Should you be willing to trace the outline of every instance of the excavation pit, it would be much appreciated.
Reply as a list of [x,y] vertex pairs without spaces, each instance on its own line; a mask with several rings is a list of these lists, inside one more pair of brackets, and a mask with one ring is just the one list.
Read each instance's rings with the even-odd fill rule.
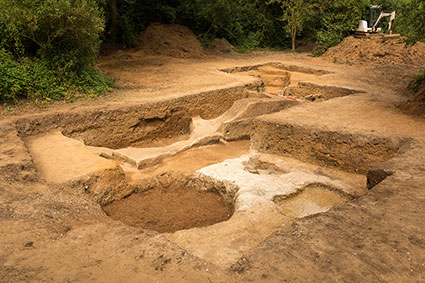
[[171,233],[180,230],[207,226],[228,220],[233,213],[233,207],[231,203],[226,203],[224,199],[216,193],[211,191],[199,191],[194,188],[189,188],[177,182],[166,186],[160,186],[144,192],[133,194],[121,200],[116,201],[103,207],[107,215],[128,225],[156,231],[162,233]]
[[[170,102],[89,112],[79,112],[72,116],[52,115],[18,120],[17,128],[32,156],[35,166],[45,181],[62,185],[77,184],[71,188],[84,189],[84,193],[92,199],[105,222],[111,223],[103,212],[118,226],[123,225],[155,231],[191,254],[225,268],[229,267],[248,251],[254,248],[275,231],[289,228],[295,219],[324,212],[341,203],[368,193],[367,189],[382,181],[381,173],[375,177],[367,173],[378,164],[391,158],[398,151],[400,144],[387,139],[308,127],[288,122],[291,118],[275,120],[266,117],[277,116],[314,104],[280,98],[256,97],[238,99],[240,89],[231,91],[232,100],[215,112],[209,112],[211,104],[218,102],[221,94],[210,100],[204,110],[202,101],[191,100],[190,105],[197,105],[190,111],[185,111],[185,99],[176,104]],[[294,87],[303,92],[294,95],[305,99],[304,93],[311,90],[330,95],[326,99],[355,94],[352,90],[304,84],[297,80],[294,86],[290,85],[295,74],[272,66],[264,66],[250,72],[259,72],[266,87],[280,89]]]
[[228,73],[235,73],[246,72],[266,67],[271,67],[285,71],[293,72],[297,72],[307,74],[312,74],[320,76],[333,73],[328,71],[304,66],[292,65],[285,64],[278,62],[269,62],[269,63],[253,65],[243,66],[237,66],[237,67],[221,69],[220,71]]
[[310,78],[317,81],[317,77],[330,74],[330,72],[319,69],[315,69],[306,67],[302,67],[294,65],[287,65],[279,63],[266,63],[268,64],[263,64],[247,66],[242,66],[233,68],[223,69],[221,71],[229,73],[244,73],[259,78],[264,84],[265,90],[267,94],[293,98],[313,102],[318,102],[359,93],[364,93],[364,91],[329,85],[321,85],[309,82],[307,82]]
[[251,84],[235,87],[203,92],[162,101],[139,104],[134,104],[123,107],[100,108],[84,110],[77,110],[66,113],[60,112],[44,115],[22,118],[17,121],[16,125],[19,136],[23,138],[47,133],[59,129],[65,136],[83,141],[87,145],[98,147],[104,147],[112,149],[118,149],[132,146],[145,147],[161,141],[167,141],[166,145],[178,140],[183,139],[190,134],[192,117],[199,117],[206,120],[218,118],[229,110],[236,101],[246,98],[265,98],[261,90],[262,86],[256,82]]
[[302,188],[293,194],[284,196],[276,196],[273,200],[278,206],[280,211],[287,216],[300,218],[319,213],[328,211],[329,209],[338,204],[346,201],[352,198],[350,195],[342,193],[342,192],[332,187],[321,184],[311,184]]
[[345,88],[341,87],[331,86],[324,86],[306,82],[301,82],[296,86],[292,86],[285,89],[284,94],[285,95],[293,97],[298,98],[304,99],[308,101],[315,102],[325,101],[333,98],[342,97],[355,94],[364,93],[364,91]]
[[[249,141],[225,142],[213,145],[200,145],[161,159],[159,163],[142,169],[118,159],[112,160],[103,159],[89,146],[80,141],[66,137],[59,130],[47,134],[25,138],[26,143],[42,176],[52,183],[74,182],[87,193],[110,218],[125,225],[155,231],[188,252],[224,268],[229,267],[248,251],[257,246],[268,236],[278,229],[287,229],[295,219],[324,212],[338,204],[367,193],[367,169],[345,171],[338,167],[299,161],[299,155],[294,154],[293,158],[257,152]],[[216,122],[227,121],[226,117],[237,117],[236,122],[246,118],[253,119],[264,106],[267,111],[285,106],[267,99],[241,102]],[[99,165],[106,161],[109,169],[96,173]],[[206,125],[215,122],[197,119],[198,126]],[[83,155],[87,160],[84,164],[73,159]],[[82,171],[89,167],[94,173],[88,176]],[[167,149],[169,145],[158,145],[157,149]],[[280,129],[273,132],[273,136],[282,133]],[[205,134],[215,136],[216,130]],[[59,165],[54,163],[61,157]],[[377,178],[374,184],[382,180]],[[313,188],[317,183],[322,185]],[[248,102],[244,107],[239,106]]]

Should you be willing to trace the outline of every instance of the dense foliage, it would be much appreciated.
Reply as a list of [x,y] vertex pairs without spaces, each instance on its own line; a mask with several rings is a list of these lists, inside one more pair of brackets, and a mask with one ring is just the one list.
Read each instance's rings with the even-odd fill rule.
[[362,17],[363,12],[368,5],[368,0],[344,0],[342,1],[324,1],[318,8],[319,13],[315,14],[315,20],[317,24],[316,31],[316,41],[318,46],[315,52],[319,54],[323,53],[328,48],[337,44],[345,37],[353,33],[353,30],[358,27],[358,22]]
[[282,9],[283,13],[281,20],[287,22],[286,29],[291,37],[292,46],[292,50],[295,51],[295,40],[297,35],[301,32],[304,27],[305,23],[313,13],[314,6],[312,1],[306,0],[270,0],[269,4],[275,3],[279,3]]
[[101,93],[113,84],[110,80],[105,78],[94,70],[93,66],[100,44],[100,36],[103,31],[104,21],[100,10],[95,2],[91,0],[0,0],[0,9],[1,13],[0,22],[1,31],[0,52],[0,100],[15,100],[21,97],[36,98],[42,100],[59,99],[76,93],[89,91],[93,93]]
[[43,100],[76,96],[84,92],[101,93],[114,84],[97,72],[93,67],[101,43],[118,44],[125,47],[131,47],[137,45],[137,35],[153,22],[174,23],[187,26],[196,33],[206,47],[213,38],[225,38],[241,50],[251,50],[259,48],[295,48],[298,41],[317,43],[316,54],[320,54],[330,47],[337,44],[346,36],[352,34],[369,4],[380,4],[387,10],[396,10],[397,16],[394,25],[394,32],[407,36],[413,41],[425,41],[425,4],[423,0],[334,0],[330,1],[296,0],[158,0],[154,1],[142,0],[0,0],[0,100],[15,100],[21,97],[27,97]]
[[114,85],[113,81],[99,73],[92,67],[87,67],[77,72],[70,72],[66,75],[59,75],[57,69],[53,68],[49,62],[40,58],[31,58],[24,57],[18,60],[9,52],[4,49],[0,49],[0,100],[14,102],[21,98],[29,98],[41,102],[47,102],[53,100],[64,99],[71,100],[84,94],[93,95],[101,94]]
[[352,34],[368,5],[373,4],[381,4],[387,10],[397,10],[397,16],[394,25],[394,31],[410,37],[415,40],[425,40],[425,5],[423,0],[334,0],[330,1],[296,0],[167,0],[147,1],[125,0],[97,0],[102,2],[107,16],[107,36],[109,40],[120,42],[126,46],[136,45],[136,35],[152,22],[176,23],[188,26],[207,44],[209,40],[215,37],[223,37],[241,49],[246,50],[257,48],[287,48],[291,46],[292,39],[296,38],[318,43],[320,51],[338,43],[346,36]]
[[400,1],[393,0],[391,4],[389,5],[391,9],[397,10],[397,16],[395,28],[395,32],[400,33],[405,36],[406,36],[412,41],[421,41],[425,42],[425,1],[421,0],[398,0]]
[[281,47],[287,44],[288,35],[284,28],[284,24],[277,20],[282,15],[278,5],[267,5],[267,1],[263,0],[170,0],[148,1],[114,0],[101,1],[107,18],[107,40],[120,42],[126,46],[132,46],[136,44],[136,36],[152,22],[175,23],[187,26],[199,36],[206,46],[210,40],[217,37],[225,38],[242,49],[251,49],[261,47]]

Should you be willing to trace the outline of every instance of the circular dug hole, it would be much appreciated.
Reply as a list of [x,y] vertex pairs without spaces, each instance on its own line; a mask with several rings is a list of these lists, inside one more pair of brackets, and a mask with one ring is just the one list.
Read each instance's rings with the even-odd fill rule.
[[103,207],[107,215],[128,225],[153,230],[162,233],[170,232],[197,227],[203,227],[227,220],[233,215],[233,206],[225,202],[221,196],[214,192],[206,191],[198,191],[193,188],[187,188],[181,185],[171,185],[158,187],[144,192],[133,194],[124,199],[116,201]]

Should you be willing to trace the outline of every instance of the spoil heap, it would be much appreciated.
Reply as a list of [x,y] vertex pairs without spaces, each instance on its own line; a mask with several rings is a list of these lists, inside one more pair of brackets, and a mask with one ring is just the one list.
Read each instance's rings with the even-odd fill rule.
[[418,42],[414,45],[407,45],[403,39],[392,38],[386,39],[381,36],[377,35],[370,38],[356,38],[352,36],[347,37],[338,45],[328,50],[322,57],[326,60],[351,65],[404,65],[425,66],[425,43]]
[[150,25],[150,26],[138,36],[139,48],[147,54],[152,55],[156,55],[169,56],[179,58],[204,58],[205,53],[201,44],[195,34],[189,29],[183,26],[174,24],[170,25],[155,23]]
[[213,40],[212,39],[210,47],[210,51],[217,53],[229,53],[236,52],[236,48],[225,39],[223,38],[217,38]]

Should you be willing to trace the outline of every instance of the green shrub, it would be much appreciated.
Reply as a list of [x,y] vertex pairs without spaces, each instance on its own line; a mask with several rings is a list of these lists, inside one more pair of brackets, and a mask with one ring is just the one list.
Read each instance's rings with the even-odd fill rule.
[[57,71],[50,68],[49,63],[37,58],[32,59],[24,58],[20,62],[16,61],[12,54],[3,49],[0,49],[0,101],[10,101],[15,102],[21,98],[28,98],[34,100],[43,101],[56,100],[65,98],[72,100],[73,96],[81,96],[81,93],[87,93],[91,95],[97,95],[102,93],[115,86],[114,82],[96,71],[94,68],[86,68],[79,73],[71,73],[67,76],[58,75]]
[[3,49],[0,49],[0,99],[4,101],[9,100],[15,101],[19,98],[23,98],[27,97],[32,98],[42,97],[56,99],[60,97],[63,91],[55,73],[44,64],[42,64],[37,60],[23,59],[22,64],[15,61],[12,55]]
[[70,99],[84,92],[91,94],[99,94],[115,84],[99,73],[93,67],[100,44],[100,36],[104,26],[104,21],[96,2],[92,0],[0,0],[0,9],[1,13],[0,22],[0,100],[4,101],[9,100],[15,101],[20,98],[28,98],[36,100],[54,100],[66,98]]
[[29,78],[22,68],[18,63],[14,61],[12,56],[3,49],[0,49],[0,96],[1,100],[10,100],[27,93],[27,85],[29,81]]
[[317,6],[316,23],[317,23],[316,30],[316,42],[319,46],[314,50],[313,55],[318,56],[324,53],[329,48],[338,44],[347,36],[353,33],[357,27],[358,21],[362,18],[362,14],[368,5],[368,0],[337,0],[335,1],[325,1]]
[[0,8],[2,12],[0,19],[0,24],[9,36],[4,41],[3,46],[19,56],[27,55],[40,57],[51,63],[54,67],[58,67],[66,71],[78,71],[93,63],[100,44],[99,36],[103,30],[104,22],[96,3],[92,0],[0,0]]

